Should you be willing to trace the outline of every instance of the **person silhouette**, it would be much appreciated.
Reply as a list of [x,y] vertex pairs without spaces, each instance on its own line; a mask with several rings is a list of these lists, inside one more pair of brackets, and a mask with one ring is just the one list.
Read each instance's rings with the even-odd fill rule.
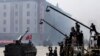
[[83,44],[83,38],[84,36],[82,30],[80,33],[79,44],[81,47]]
[[52,48],[52,47],[47,48],[49,49],[49,56],[53,56],[53,52],[51,51],[53,51]]
[[57,51],[57,47],[55,47],[54,52],[54,56],[58,56]]
[[92,31],[94,31],[96,35],[97,33],[98,35],[98,33],[94,24],[92,22],[90,28],[91,28],[90,32],[92,35]]
[[78,22],[76,22],[76,26],[74,27],[76,27],[76,31],[79,32],[80,32],[80,24],[79,26]]
[[60,47],[60,53],[59,51],[60,55],[60,56],[64,56],[64,46],[63,42],[59,42],[61,43],[58,43]]
[[70,34],[70,38],[68,39],[70,39],[70,43],[75,45],[76,43],[76,31],[74,27],[72,27],[71,30]]

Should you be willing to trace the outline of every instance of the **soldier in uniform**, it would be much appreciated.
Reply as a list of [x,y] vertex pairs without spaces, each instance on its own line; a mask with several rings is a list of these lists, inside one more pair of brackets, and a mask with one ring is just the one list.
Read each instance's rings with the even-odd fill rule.
[[98,33],[94,24],[92,22],[90,28],[91,28],[90,32],[91,34],[93,30],[94,31],[96,35],[97,33],[98,35]]
[[52,48],[52,47],[47,48],[49,49],[49,56],[53,56],[53,52],[51,51],[53,51]]
[[77,48],[81,51],[77,54],[80,56],[84,53],[83,47],[84,49],[83,42],[83,33],[84,32],[80,31],[80,26],[76,21],[76,27],[75,25],[76,29],[76,36],[77,44]]
[[53,56],[54,54],[54,56],[58,56],[57,51],[57,47],[55,47],[54,52]]
[[76,31],[74,27],[71,28],[70,37],[70,42],[72,45],[76,45]]
[[60,47],[60,56],[64,56],[64,46],[63,42],[59,42],[61,43],[58,43]]
[[91,29],[90,31],[91,35],[94,30],[95,33],[95,35],[94,39],[97,40],[97,45],[99,49],[100,47],[100,36],[96,29],[96,27],[95,26],[92,22],[90,27]]
[[83,44],[83,33],[82,30],[79,34],[78,39],[79,46],[82,46]]
[[80,32],[80,24],[79,26],[78,22],[76,22],[76,26],[74,27],[76,27],[76,31],[79,32]]

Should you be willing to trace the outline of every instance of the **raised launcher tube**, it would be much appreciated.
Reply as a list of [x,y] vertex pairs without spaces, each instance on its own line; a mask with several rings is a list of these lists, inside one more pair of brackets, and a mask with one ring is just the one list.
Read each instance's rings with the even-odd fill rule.
[[17,40],[21,41],[25,35],[29,32],[29,30],[25,30],[27,31]]
[[[80,22],[78,20],[76,20],[75,19],[65,14],[66,14],[51,6],[47,6],[47,8],[46,8],[46,12],[49,12],[51,8],[53,10],[80,24],[81,25],[88,29],[91,31],[92,30],[97,34],[97,36],[100,35],[100,33],[90,28],[91,28]],[[100,50],[100,45],[99,42],[100,42],[100,38],[98,38],[97,42],[99,47],[99,50]],[[90,38],[91,38],[91,37]],[[100,52],[100,51],[99,51]],[[100,55],[100,54],[99,55]]]
[[[49,8],[50,8],[57,12],[61,14],[74,21],[80,24],[90,30],[91,30],[91,28],[80,22],[71,17],[60,11],[56,9],[51,6],[47,6],[46,11],[47,12],[51,11],[50,10]],[[44,22],[50,26],[57,31],[66,37],[68,37],[68,36],[59,30],[55,27],[50,24],[50,23],[43,19],[41,19],[40,24],[42,24]],[[42,21],[43,21],[43,22],[42,23]]]
[[50,8],[57,12],[61,14],[74,21],[80,24],[90,30],[91,30],[91,28],[82,23],[77,20],[76,20],[73,18],[60,11],[51,6],[47,6],[46,11],[47,12],[51,11],[50,10],[49,8]]
[[[94,30],[82,23],[77,20],[76,20],[73,18],[69,16],[55,8],[51,6],[47,6],[46,11],[46,12],[50,12],[50,8],[51,9],[61,14],[74,21],[78,23],[91,31],[92,29],[95,33],[100,35],[100,33],[98,33],[98,32]],[[91,38],[91,37],[90,36],[90,38]]]
[[27,29],[24,34],[19,36],[20,37],[16,40],[15,41],[16,44],[20,44],[22,39],[23,39],[23,37],[30,31]]
[[42,23],[44,22],[50,26],[57,31],[66,37],[68,37],[68,36],[59,30],[48,22],[46,20],[42,19],[41,18],[40,24],[44,24]]
[[[77,23],[78,23],[90,30],[91,30],[91,28],[82,23],[77,20],[76,20],[73,18],[69,16],[55,8],[51,6],[47,6],[46,8],[46,12],[48,12],[49,14],[50,10],[51,9],[55,11],[68,18],[76,22]],[[65,34],[63,34],[66,38],[68,36]],[[61,35],[62,33],[60,30]],[[44,19],[43,21],[45,21]],[[58,32],[59,32],[59,31],[58,30]]]

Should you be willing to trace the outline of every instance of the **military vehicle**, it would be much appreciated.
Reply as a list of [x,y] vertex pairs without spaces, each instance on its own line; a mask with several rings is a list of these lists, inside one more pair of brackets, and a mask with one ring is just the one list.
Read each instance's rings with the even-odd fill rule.
[[21,41],[23,37],[27,34],[28,30],[21,36],[20,36],[18,40],[14,40],[14,43],[11,43],[7,45],[5,45],[4,56],[36,56],[37,52],[37,50],[33,43],[29,40],[29,43],[22,43]]
[[[94,47],[88,46],[90,48],[86,49],[84,47],[84,42],[82,43],[79,42],[79,45],[75,46],[71,43],[70,42],[74,40],[69,39],[71,38],[56,28],[48,22],[46,20],[42,19],[41,20],[40,24],[42,24],[44,22],[56,30],[60,33],[66,37],[64,38],[66,38],[64,42],[62,42],[58,43],[60,47],[60,56],[100,56],[100,33],[98,33],[95,27],[95,25],[91,24],[91,27],[89,27],[82,23],[69,16],[62,12],[58,10],[51,6],[47,6],[46,11],[46,12],[50,12],[50,8],[51,9],[59,13],[72,20],[76,22],[77,27],[78,25],[77,29],[78,27],[78,31],[80,27],[79,24],[85,27],[91,31],[89,32],[94,31],[95,33],[95,35],[90,37],[90,40],[88,41],[91,41],[91,37],[95,38],[93,39],[96,40],[97,44],[96,43]],[[81,40],[83,41],[83,36]],[[77,41],[81,41],[79,40],[77,39]],[[75,33],[76,35],[77,33],[77,32]],[[86,52],[86,53],[83,52],[87,51]],[[81,32],[78,32],[78,34],[79,33]],[[94,42],[93,40],[92,42]],[[91,33],[90,32],[90,34],[91,34]],[[76,37],[76,36],[75,35],[75,37]],[[91,44],[90,43],[90,45],[91,45]]]

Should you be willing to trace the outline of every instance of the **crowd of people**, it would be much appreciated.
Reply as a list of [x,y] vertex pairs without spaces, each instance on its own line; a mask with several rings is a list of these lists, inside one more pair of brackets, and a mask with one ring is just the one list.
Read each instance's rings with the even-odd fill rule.
[[[59,55],[61,56],[65,56],[68,55],[66,56],[70,55],[73,56],[73,50],[72,46],[83,46],[83,34],[81,30],[80,32],[80,26],[77,22],[74,28],[73,26],[71,29],[70,35],[68,37],[67,34],[64,40],[64,41],[58,43],[60,47],[60,50]],[[48,56],[57,56],[57,49],[56,47],[53,53],[52,47],[49,47],[49,52]]]
[[50,46],[48,47],[49,53],[46,53],[46,56],[58,56],[57,51],[57,47],[55,47],[54,51],[53,48]]
[[[65,40],[64,41],[59,43],[60,49],[60,56],[69,56],[69,55],[73,56],[74,50],[73,46],[74,48],[74,46],[79,47],[82,51],[83,49],[82,50],[83,46],[83,36],[84,38],[83,33],[80,29],[80,26],[77,22],[74,28],[73,26],[71,29],[70,35],[65,37]],[[81,56],[79,51],[79,54],[76,56],[80,55],[78,56]]]
[[[74,54],[74,47],[76,47],[81,50],[81,51],[77,53],[77,56],[82,56],[82,53],[84,53],[84,44],[83,40],[84,36],[82,30],[80,30],[80,26],[76,21],[75,27],[73,27],[72,26],[71,31],[69,36],[65,35],[64,41],[58,43],[60,47],[60,50],[59,55],[62,56],[73,56]],[[57,53],[57,48],[56,46],[54,51],[53,52],[52,47],[49,47],[49,52],[47,56],[58,56]],[[97,36],[99,34],[96,29],[94,24],[92,23],[90,27],[91,29],[90,30],[90,34],[91,34],[93,30]],[[99,45],[98,42],[97,45]],[[100,42],[100,41],[99,40],[99,42]]]

